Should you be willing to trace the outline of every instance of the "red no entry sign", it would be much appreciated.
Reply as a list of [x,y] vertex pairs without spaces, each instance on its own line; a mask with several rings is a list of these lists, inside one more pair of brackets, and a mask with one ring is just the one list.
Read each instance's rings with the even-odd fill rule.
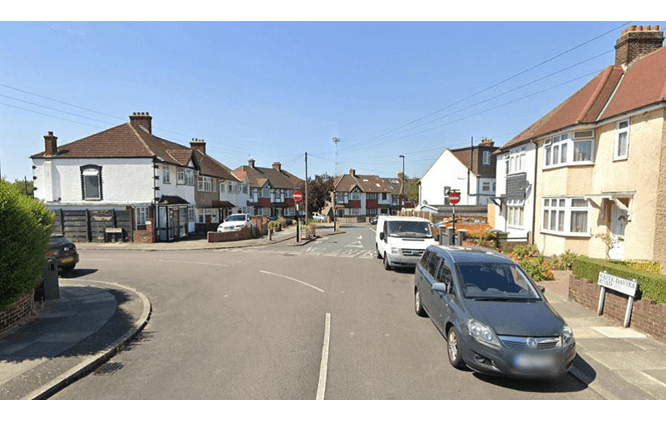
[[300,202],[302,199],[302,193],[298,191],[295,191],[292,196],[293,196],[293,198],[296,202]]
[[460,194],[457,192],[450,192],[449,199],[450,203],[453,205],[455,205],[459,203],[460,201]]

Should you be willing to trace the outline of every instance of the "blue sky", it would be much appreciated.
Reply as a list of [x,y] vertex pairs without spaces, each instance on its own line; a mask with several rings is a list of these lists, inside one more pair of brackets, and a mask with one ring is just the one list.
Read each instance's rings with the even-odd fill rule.
[[[30,155],[44,151],[43,135],[52,130],[61,145],[128,121],[131,112],[150,112],[154,134],[187,146],[193,137],[206,140],[208,153],[232,169],[255,159],[258,166],[267,167],[279,160],[289,172],[304,178],[304,152],[308,152],[308,175],[346,173],[352,167],[360,174],[377,174],[383,177],[396,176],[403,166],[399,155],[404,155],[406,175],[420,178],[443,149],[469,146],[487,137],[502,145],[584,85],[605,67],[614,63],[614,45],[622,30],[631,24],[666,25],[660,21],[532,22],[455,21],[427,22],[69,22],[0,22],[0,171],[7,180],[32,178]],[[334,137],[339,138],[337,166]]]

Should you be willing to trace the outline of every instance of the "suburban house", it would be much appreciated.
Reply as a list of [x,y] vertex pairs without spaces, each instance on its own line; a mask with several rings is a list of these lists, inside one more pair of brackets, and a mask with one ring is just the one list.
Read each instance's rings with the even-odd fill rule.
[[303,180],[282,169],[280,162],[274,162],[271,168],[257,167],[254,159],[250,159],[247,165],[242,166],[233,171],[238,180],[247,180],[249,191],[246,207],[252,210],[254,215],[273,216],[279,217],[286,216],[296,216],[295,202],[292,197],[293,193],[305,184]]
[[[631,26],[623,31],[615,46],[616,52],[615,63],[605,69],[578,91],[501,148],[509,158],[524,146],[536,145],[535,157],[536,181],[527,178],[527,184],[535,193],[534,207],[534,242],[545,255],[561,254],[567,250],[592,257],[619,259],[647,259],[666,263],[666,226],[663,222],[666,215],[666,51],[663,47],[664,34],[658,26]],[[517,188],[511,188],[509,176],[516,176],[511,171],[503,176],[506,180],[507,206],[518,195]],[[532,164],[525,162],[528,172]]]
[[529,139],[524,139],[519,142],[506,144],[493,153],[497,156],[496,175],[496,197],[491,199],[496,206],[490,208],[488,212],[494,212],[494,229],[508,233],[508,239],[533,242],[535,230],[534,224],[536,169],[537,145]]
[[197,231],[203,232],[216,230],[217,226],[228,216],[233,213],[248,211],[247,204],[249,186],[247,179],[241,181],[228,167],[206,154],[206,144],[204,140],[194,138],[190,144],[193,155],[198,168],[197,183],[195,195],[196,211],[196,223]]
[[56,136],[51,132],[44,136],[45,150],[32,156],[35,197],[45,202],[47,208],[56,212],[57,225],[53,229],[80,241],[104,240],[108,233],[120,230],[134,240],[147,242],[177,240],[195,232],[199,209],[206,211],[219,205],[218,209],[227,209],[223,204],[212,204],[218,197],[216,192],[212,197],[207,194],[214,190],[212,183],[238,183],[238,179],[229,173],[228,169],[205,154],[205,141],[193,140],[190,148],[152,135],[152,117],[147,113],[132,113],[129,122],[64,145],[58,145]]
[[402,173],[398,173],[398,178],[382,178],[376,175],[357,175],[354,169],[350,169],[348,174],[335,178],[334,187],[336,217],[348,217],[371,216],[382,214],[390,215],[395,214],[401,209],[401,199],[403,186],[401,182]]
[[484,138],[479,145],[456,149],[445,149],[427,170],[419,181],[419,209],[425,207],[449,206],[448,198],[444,197],[444,189],[447,185],[451,190],[459,190],[461,199],[458,205],[486,205],[495,194],[496,188],[495,184],[496,172],[496,156],[492,154],[497,150],[493,141]]

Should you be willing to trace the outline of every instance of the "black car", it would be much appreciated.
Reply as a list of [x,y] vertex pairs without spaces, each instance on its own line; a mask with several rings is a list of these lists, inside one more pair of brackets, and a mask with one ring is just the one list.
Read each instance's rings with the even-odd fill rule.
[[51,258],[52,257],[57,259],[59,268],[64,271],[70,271],[74,269],[79,260],[79,256],[74,243],[62,235],[52,235],[47,246],[47,257]]
[[456,368],[468,367],[478,372],[516,377],[545,378],[555,378],[564,374],[570,369],[576,354],[573,332],[547,301],[541,289],[537,287],[521,267],[503,254],[484,248],[474,248],[429,246],[415,270],[414,302],[415,312],[420,316],[428,316],[447,341],[448,360]]

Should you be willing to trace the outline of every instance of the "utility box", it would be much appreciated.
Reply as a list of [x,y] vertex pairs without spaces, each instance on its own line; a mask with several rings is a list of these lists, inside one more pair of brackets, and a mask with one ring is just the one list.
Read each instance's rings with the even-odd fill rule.
[[34,299],[38,301],[43,300],[48,300],[57,299],[60,297],[59,290],[59,283],[58,272],[59,268],[57,259],[53,258],[48,258],[44,271],[44,277],[42,282],[35,290]]

